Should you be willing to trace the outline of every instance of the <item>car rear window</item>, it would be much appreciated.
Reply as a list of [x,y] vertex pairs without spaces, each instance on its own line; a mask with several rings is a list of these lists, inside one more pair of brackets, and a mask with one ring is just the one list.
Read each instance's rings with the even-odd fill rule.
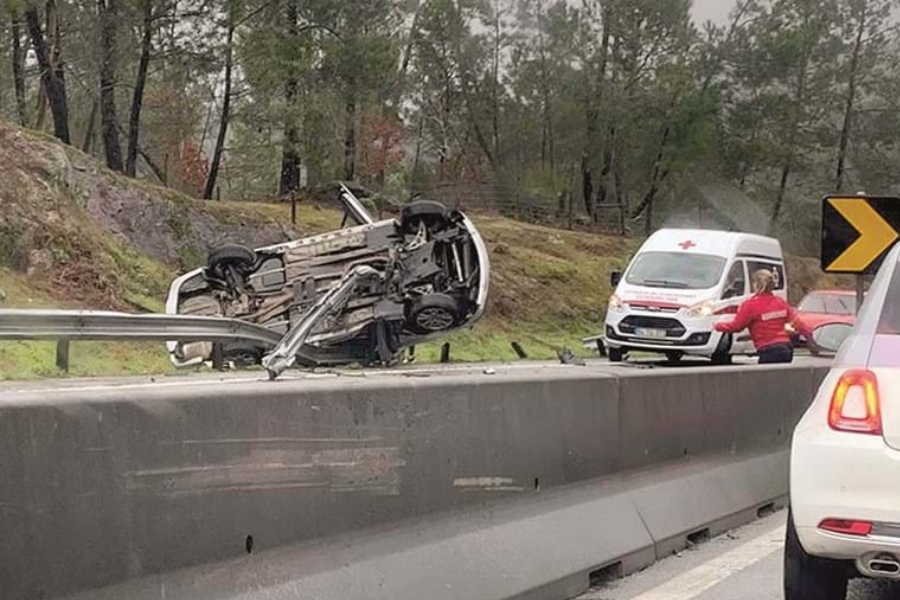
[[825,305],[827,314],[847,316],[856,314],[856,299],[854,296],[833,294],[825,297]]
[[896,268],[894,272],[890,285],[887,292],[878,325],[877,333],[881,335],[900,335],[900,268]]
[[824,298],[821,296],[816,294],[812,294],[805,297],[801,302],[798,307],[801,312],[816,313],[825,313],[825,305]]

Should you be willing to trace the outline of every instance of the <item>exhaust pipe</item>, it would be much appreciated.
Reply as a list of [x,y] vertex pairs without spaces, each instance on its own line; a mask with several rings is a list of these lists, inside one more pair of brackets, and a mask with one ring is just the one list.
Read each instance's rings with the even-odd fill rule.
[[866,577],[882,579],[900,580],[900,559],[890,554],[881,553],[873,555],[867,555],[859,559],[856,566],[859,572]]

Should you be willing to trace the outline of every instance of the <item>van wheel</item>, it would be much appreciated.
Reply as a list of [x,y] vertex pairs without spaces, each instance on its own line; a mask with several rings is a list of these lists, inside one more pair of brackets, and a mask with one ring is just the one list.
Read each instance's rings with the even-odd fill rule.
[[785,600],[846,600],[849,577],[847,566],[839,561],[818,558],[806,553],[799,541],[791,514],[789,511],[784,554],[784,588]]
[[733,362],[733,358],[730,352],[733,344],[733,339],[731,334],[724,334],[721,338],[716,350],[711,357],[712,363],[715,365],[731,365]]
[[681,362],[682,358],[683,358],[684,354],[683,352],[667,352],[666,355],[667,361],[671,363],[677,363]]
[[726,352],[717,352],[712,355],[711,360],[713,365],[721,366],[732,365],[733,363],[733,357],[730,353]]
[[623,361],[625,357],[625,353],[622,348],[618,348],[608,347],[607,351],[609,362],[616,363],[624,362]]

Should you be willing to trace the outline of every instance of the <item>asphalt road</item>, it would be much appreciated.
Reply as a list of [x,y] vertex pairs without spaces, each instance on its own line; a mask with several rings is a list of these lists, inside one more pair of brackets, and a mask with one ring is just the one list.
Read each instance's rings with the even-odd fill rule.
[[[786,511],[781,511],[733,532],[699,545],[658,563],[644,571],[595,589],[578,600],[782,600],[782,557]],[[853,580],[847,600],[895,600],[900,597],[900,585],[866,580]]]

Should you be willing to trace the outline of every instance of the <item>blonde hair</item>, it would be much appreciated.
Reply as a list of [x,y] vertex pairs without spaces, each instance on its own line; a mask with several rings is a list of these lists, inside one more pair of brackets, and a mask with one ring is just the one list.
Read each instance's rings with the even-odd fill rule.
[[775,291],[776,283],[775,276],[772,271],[765,269],[759,269],[753,275],[754,290],[758,293]]

